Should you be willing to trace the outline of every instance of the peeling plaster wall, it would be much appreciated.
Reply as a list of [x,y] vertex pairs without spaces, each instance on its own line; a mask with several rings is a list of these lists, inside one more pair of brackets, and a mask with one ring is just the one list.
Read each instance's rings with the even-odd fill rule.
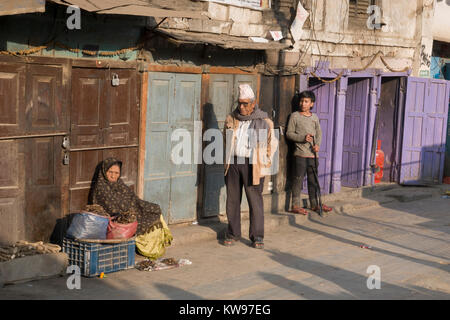
[[[382,10],[382,22],[386,24],[381,30],[369,30],[366,25],[366,20],[362,19],[356,23],[354,19],[348,17],[349,0],[301,0],[302,5],[310,12],[310,18],[314,17],[313,21],[306,21],[302,38],[286,56],[294,65],[298,56],[298,52],[307,52],[303,57],[303,64],[307,66],[314,65],[316,61],[325,59],[330,61],[330,68],[362,68],[368,63],[373,55],[380,51],[384,54],[386,62],[394,69],[413,68],[413,75],[419,75],[420,71],[427,68],[426,57],[431,55],[433,34],[432,27],[435,0],[377,0]],[[272,0],[272,9],[262,11],[210,2],[201,2],[202,10],[207,13],[208,19],[171,18],[162,23],[162,27],[198,32],[204,32],[245,37],[264,37],[271,40],[269,30],[282,30],[286,41],[291,42],[289,29],[295,16],[298,0]],[[378,58],[370,67],[388,70]],[[151,26],[161,21],[157,19]],[[288,57],[292,53],[294,57]]]
[[[427,34],[431,32],[430,24],[433,18],[433,0],[381,0],[377,3],[381,6],[382,14],[381,22],[386,24],[379,30],[371,30],[366,26],[367,21],[363,19],[357,22],[353,19],[348,17],[348,11],[349,0],[335,1],[326,1],[326,6],[320,11],[322,0],[305,0],[317,4],[316,8],[315,31],[309,30],[305,32],[301,42],[295,46],[297,50],[304,51],[310,41],[312,42],[307,52],[311,55],[312,64],[321,59],[328,59],[331,68],[351,68],[358,69],[366,66],[374,54],[381,51],[390,67],[397,70],[407,67],[413,69],[413,75],[418,75],[420,68],[419,59],[423,45],[426,46],[423,50],[424,56],[431,54],[432,42]],[[370,67],[388,70],[378,58]],[[317,27],[318,21],[323,21],[323,26]]]

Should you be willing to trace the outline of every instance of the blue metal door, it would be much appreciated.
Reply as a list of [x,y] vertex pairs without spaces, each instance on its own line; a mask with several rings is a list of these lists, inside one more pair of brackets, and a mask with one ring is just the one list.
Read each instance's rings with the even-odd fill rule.
[[407,184],[442,183],[445,153],[446,121],[448,113],[449,94],[450,86],[448,81],[442,80],[408,77],[404,121],[401,163],[400,172],[400,183]]
[[[149,86],[148,90],[149,96],[147,108],[146,131],[146,148],[144,178],[144,199],[159,204],[162,209],[165,219],[170,223],[189,221],[196,219],[197,189],[197,166],[194,162],[192,145],[194,140],[194,121],[199,121],[199,114],[201,79],[200,75],[162,73],[155,72],[149,74]],[[171,158],[173,147],[181,141],[171,141],[172,133],[177,129],[184,129],[190,138],[188,142],[191,146],[189,163],[175,164]]]

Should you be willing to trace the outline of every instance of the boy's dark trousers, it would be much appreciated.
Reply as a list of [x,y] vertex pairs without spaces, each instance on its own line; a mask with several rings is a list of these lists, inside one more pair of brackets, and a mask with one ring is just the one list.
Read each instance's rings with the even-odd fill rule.
[[[293,206],[301,207],[301,192],[303,188],[303,180],[306,172],[307,176],[308,192],[311,208],[314,208],[318,206],[316,198],[316,194],[319,187],[314,176],[313,168],[315,168],[315,158],[309,158],[294,156],[295,160],[295,165],[294,178],[292,190],[293,201],[292,202]],[[316,170],[317,173],[317,167]]]
[[237,240],[241,237],[241,210],[242,189],[244,188],[248,201],[250,214],[250,224],[249,237],[251,241],[262,240],[264,236],[264,214],[262,193],[264,185],[264,177],[260,178],[260,185],[252,185],[252,166],[247,158],[238,160],[235,156],[233,164],[230,167],[225,178],[227,192],[226,209],[228,224],[227,237]]

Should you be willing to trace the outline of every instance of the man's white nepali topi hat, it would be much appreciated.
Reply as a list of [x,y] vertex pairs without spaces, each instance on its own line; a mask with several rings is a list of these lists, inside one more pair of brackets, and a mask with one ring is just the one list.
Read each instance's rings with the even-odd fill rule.
[[246,84],[240,84],[239,87],[239,99],[248,99],[253,100],[255,97],[254,93],[250,85]]

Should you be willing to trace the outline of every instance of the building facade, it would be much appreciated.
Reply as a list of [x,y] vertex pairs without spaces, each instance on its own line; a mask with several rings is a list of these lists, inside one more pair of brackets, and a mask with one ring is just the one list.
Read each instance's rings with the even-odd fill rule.
[[[123,179],[144,199],[160,204],[169,223],[189,222],[225,214],[225,189],[222,164],[198,162],[175,164],[172,160],[172,152],[178,140],[172,138],[180,127],[190,133],[192,150],[205,150],[215,141],[207,135],[208,129],[223,129],[225,117],[236,105],[238,85],[249,83],[257,94],[258,105],[273,118],[279,138],[277,173],[265,179],[264,201],[267,212],[289,209],[292,144],[283,137],[289,115],[297,109],[292,100],[296,92],[307,89],[314,90],[319,98],[315,106],[326,136],[319,155],[319,174],[323,194],[337,192],[343,187],[357,187],[373,184],[373,153],[378,139],[386,156],[384,181],[404,183],[427,180],[430,184],[442,181],[441,149],[445,136],[441,122],[447,118],[449,87],[445,81],[425,77],[430,73],[433,38],[429,27],[436,3],[428,0],[374,1],[277,0],[265,1],[241,0],[167,1],[163,0],[131,1],[117,0],[113,7],[102,1],[22,1],[21,6],[2,0],[0,21],[0,143],[6,152],[0,156],[0,162],[6,170],[0,173],[1,242],[12,242],[19,239],[46,240],[55,232],[55,222],[64,220],[67,215],[81,210],[87,202],[93,175],[99,162],[109,156],[116,156],[124,161]],[[77,28],[77,12],[70,4],[80,7],[80,29]],[[411,141],[403,138],[413,134],[417,135]],[[244,197],[243,209],[249,208]],[[421,130],[426,125],[434,130]],[[301,34],[295,42],[293,34]]]

